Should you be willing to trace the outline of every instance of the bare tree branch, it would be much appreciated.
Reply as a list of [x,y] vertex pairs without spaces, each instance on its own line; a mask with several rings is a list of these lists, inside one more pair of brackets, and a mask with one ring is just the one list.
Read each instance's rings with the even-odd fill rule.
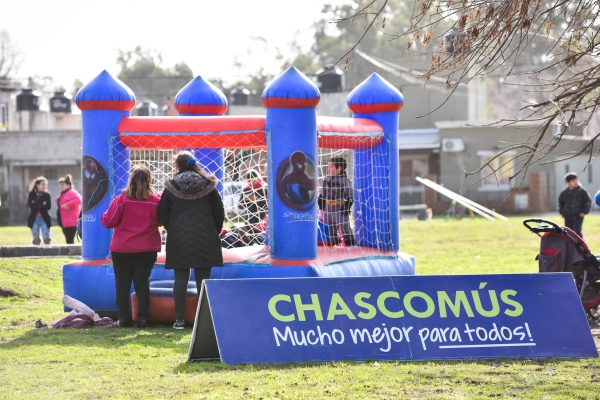
[[[593,158],[594,141],[600,138],[600,132],[586,137],[587,143],[570,153],[553,154],[564,137],[565,130],[578,127],[580,137],[595,115],[600,112],[600,4],[598,0],[412,0],[413,9],[408,30],[400,33],[380,30],[392,40],[405,39],[407,51],[418,43],[431,51],[423,52],[432,58],[429,68],[421,78],[426,82],[435,77],[444,77],[450,90],[446,102],[460,86],[468,83],[476,77],[501,76],[504,83],[526,93],[534,94],[536,98],[509,118],[501,118],[492,125],[509,126],[525,121],[539,124],[534,132],[523,140],[510,145],[475,171],[465,172],[466,176],[478,174],[490,167],[493,174],[510,173],[509,180],[519,177],[521,186],[531,165],[537,163],[541,165],[570,159],[589,151],[588,162]],[[382,15],[388,2],[372,0],[354,14],[335,22],[355,21],[359,18],[370,18],[370,22],[358,42],[336,62],[346,59]],[[508,152],[520,149],[524,150],[514,157],[517,171],[502,171],[504,165],[494,168],[499,158]],[[537,44],[546,45],[546,49],[536,51],[542,65],[534,65],[529,61],[533,54],[531,50]],[[556,123],[563,128],[563,132],[555,136],[552,128]]]

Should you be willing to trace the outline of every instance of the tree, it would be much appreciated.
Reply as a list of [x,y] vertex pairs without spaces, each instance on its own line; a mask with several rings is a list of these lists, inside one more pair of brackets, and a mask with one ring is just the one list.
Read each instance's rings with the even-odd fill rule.
[[[517,154],[512,160],[516,166],[509,180],[520,175],[522,183],[529,167],[534,163],[544,163],[560,161],[575,157],[589,151],[588,163],[600,150],[594,148],[595,141],[600,135],[600,127],[587,134],[587,143],[582,150],[566,152],[550,158],[568,129],[581,136],[597,114],[600,102],[600,8],[597,0],[414,0],[408,28],[404,31],[391,31],[386,22],[392,2],[388,0],[370,0],[349,15],[338,18],[335,22],[343,24],[366,21],[362,36],[349,47],[347,53],[338,58],[338,62],[348,61],[350,56],[369,31],[376,31],[392,40],[406,39],[406,51],[419,45],[432,61],[424,76],[425,82],[435,76],[444,77],[450,96],[461,86],[476,78],[501,75],[505,85],[519,86],[523,93],[535,94],[535,98],[521,107],[519,115],[500,120],[498,124],[513,124],[520,121],[535,121],[540,125],[533,133],[517,143],[510,143],[495,157],[487,161],[479,170],[466,173],[470,175],[478,173],[486,166],[492,169],[490,175],[503,172],[497,160],[504,153],[517,150]],[[551,128],[557,121],[563,131],[556,136]]]
[[[347,67],[351,62],[353,57],[347,57],[356,47],[360,43],[367,45],[371,54],[378,56],[385,56],[389,59],[405,58],[409,56],[405,51],[389,40],[382,30],[386,28],[395,31],[402,31],[409,27],[407,16],[411,10],[406,2],[401,0],[388,0],[382,5],[386,14],[382,20],[365,18],[366,14],[359,12],[373,1],[359,0],[349,0],[348,4],[337,6],[325,5],[321,12],[326,16],[315,24],[315,43],[312,50],[318,56],[321,63],[333,63],[345,59]],[[332,29],[332,19],[335,24],[335,29]]]
[[21,53],[18,49],[17,43],[12,39],[7,30],[0,30],[0,79],[10,79],[16,74],[23,60],[23,57]]
[[156,103],[159,107],[165,105],[167,97],[175,95],[183,87],[192,80],[193,76],[192,70],[183,62],[178,63],[174,66],[170,68],[161,67],[162,57],[160,53],[155,50],[143,49],[139,45],[132,51],[118,51],[117,63],[121,69],[117,77],[130,87],[135,94],[138,100],[142,100],[149,99]]

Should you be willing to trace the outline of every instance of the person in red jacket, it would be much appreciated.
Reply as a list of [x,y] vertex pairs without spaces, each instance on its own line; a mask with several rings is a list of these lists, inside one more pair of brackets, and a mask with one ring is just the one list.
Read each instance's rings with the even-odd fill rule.
[[133,281],[139,304],[138,311],[138,327],[142,328],[146,327],[149,315],[150,299],[149,277],[157,258],[157,252],[161,250],[161,238],[158,228],[161,224],[158,218],[157,212],[160,198],[151,187],[152,177],[150,170],[144,165],[135,165],[132,169],[128,184],[121,194],[114,198],[108,209],[102,216],[102,225],[107,228],[114,228],[114,232],[110,247],[114,270],[117,291],[118,327],[127,327],[132,325],[130,307],[130,288]]
[[77,220],[81,210],[82,199],[80,194],[76,191],[72,182],[72,176],[68,173],[66,176],[59,179],[60,195],[56,197],[57,210],[57,219],[65,237],[67,244],[73,244],[76,231]]

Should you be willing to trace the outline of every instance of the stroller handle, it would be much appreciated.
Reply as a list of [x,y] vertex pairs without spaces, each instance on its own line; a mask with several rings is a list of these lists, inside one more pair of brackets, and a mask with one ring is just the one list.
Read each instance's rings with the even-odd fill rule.
[[[553,222],[548,220],[537,218],[531,218],[523,221],[523,225],[527,228],[532,232],[535,233],[545,232],[560,233],[562,230],[560,226]],[[529,224],[539,224],[537,225],[531,225]]]

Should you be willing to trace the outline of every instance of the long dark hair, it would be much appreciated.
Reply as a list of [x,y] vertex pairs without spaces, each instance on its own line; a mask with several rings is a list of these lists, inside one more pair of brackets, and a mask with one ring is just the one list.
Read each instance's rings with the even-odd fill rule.
[[186,170],[191,170],[197,173],[205,179],[211,182],[217,183],[217,178],[213,175],[206,172],[196,163],[189,163],[189,159],[195,158],[191,152],[187,151],[182,151],[177,154],[175,160],[176,167],[178,172],[182,172]]
[[36,188],[38,184],[44,181],[48,182],[46,178],[42,176],[38,176],[32,180],[29,186],[29,192],[30,192]]
[[126,188],[122,190],[122,193],[133,199],[142,200],[146,200],[155,193],[151,186],[152,180],[152,175],[148,167],[143,164],[135,164],[132,168],[128,182],[128,184]]

